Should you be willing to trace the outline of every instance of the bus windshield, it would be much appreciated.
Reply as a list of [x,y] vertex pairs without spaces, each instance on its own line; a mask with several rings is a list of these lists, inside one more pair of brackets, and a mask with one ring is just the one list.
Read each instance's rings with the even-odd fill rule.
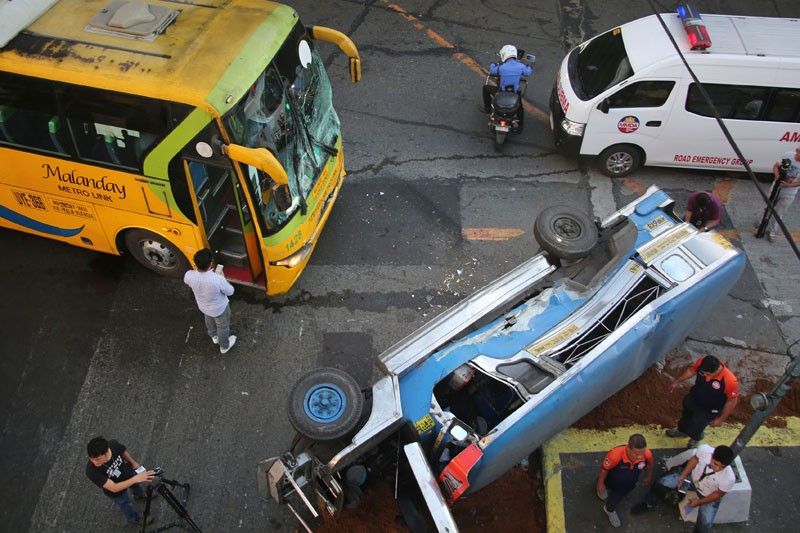
[[234,142],[250,148],[268,148],[283,165],[288,175],[289,199],[284,193],[269,185],[269,177],[249,165],[247,170],[255,198],[269,232],[274,232],[284,225],[299,208],[305,208],[306,199],[329,157],[335,155],[340,132],[340,123],[332,104],[331,85],[322,61],[312,42],[305,39],[305,29],[298,23],[276,55],[242,98],[225,116],[223,120]]
[[569,58],[568,66],[572,88],[579,98],[585,101],[592,99],[609,88],[630,77],[633,73],[627,55],[620,28],[616,28],[601,35],[574,49]]

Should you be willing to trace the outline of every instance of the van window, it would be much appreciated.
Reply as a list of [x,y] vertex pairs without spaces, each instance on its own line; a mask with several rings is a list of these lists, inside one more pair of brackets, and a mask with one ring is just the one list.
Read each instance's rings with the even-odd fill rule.
[[[716,84],[703,84],[711,99],[722,118],[745,120],[756,120],[760,118],[762,109],[767,99],[769,88],[764,87]],[[686,111],[700,115],[710,117],[714,116],[712,110],[703,97],[697,85],[692,82],[688,92],[686,104]]]
[[578,97],[585,101],[590,100],[607,89],[630,77],[633,71],[629,62],[620,29],[616,28],[597,37],[588,42],[581,48],[577,48],[570,54],[568,62],[569,76],[572,87]]
[[632,84],[618,91],[609,97],[609,108],[650,107],[659,107],[663,105],[668,98],[675,83],[674,81],[640,81]]
[[765,121],[786,122],[791,122],[796,123],[800,122],[800,89],[792,89],[780,88],[774,90],[764,117]]

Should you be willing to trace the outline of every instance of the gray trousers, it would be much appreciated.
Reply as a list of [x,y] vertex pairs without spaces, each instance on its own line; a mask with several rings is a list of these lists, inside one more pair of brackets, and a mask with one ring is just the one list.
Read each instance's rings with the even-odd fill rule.
[[231,313],[230,304],[228,304],[222,314],[217,317],[212,317],[204,314],[205,322],[209,336],[214,337],[218,337],[219,344],[222,349],[229,349],[230,323]]
[[[789,207],[795,199],[796,195],[785,194],[787,191],[781,190],[775,203],[775,210],[780,217],[784,219]],[[768,224],[767,230],[770,234],[776,232],[777,223],[776,218],[772,216]]]

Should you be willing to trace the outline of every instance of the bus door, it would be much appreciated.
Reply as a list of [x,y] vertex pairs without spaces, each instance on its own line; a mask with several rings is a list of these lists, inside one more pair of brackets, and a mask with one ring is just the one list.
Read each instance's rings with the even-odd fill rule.
[[265,286],[264,270],[254,226],[252,215],[241,190],[241,186],[236,174],[231,166],[222,162],[201,161],[187,158],[184,163],[196,201],[196,206],[209,247],[214,253],[218,263],[223,264],[226,278],[235,281]]
[[595,155],[615,144],[632,144],[644,149],[647,154],[647,164],[653,162],[658,156],[656,149],[657,143],[652,142],[660,135],[668,121],[673,107],[676,80],[642,80],[631,83],[602,99],[590,111],[584,134],[581,153]]

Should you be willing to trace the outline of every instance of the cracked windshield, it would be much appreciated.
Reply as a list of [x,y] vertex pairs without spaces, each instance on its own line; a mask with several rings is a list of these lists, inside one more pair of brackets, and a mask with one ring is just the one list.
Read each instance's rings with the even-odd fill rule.
[[340,128],[339,120],[333,107],[330,83],[319,55],[303,37],[306,30],[298,25],[276,56],[254,83],[248,92],[225,117],[224,121],[234,142],[252,148],[267,147],[284,166],[288,176],[288,187],[275,184],[266,173],[247,165],[247,171],[256,200],[262,213],[266,231],[271,233],[280,229],[299,208],[304,211],[306,199],[328,158],[335,155]]

